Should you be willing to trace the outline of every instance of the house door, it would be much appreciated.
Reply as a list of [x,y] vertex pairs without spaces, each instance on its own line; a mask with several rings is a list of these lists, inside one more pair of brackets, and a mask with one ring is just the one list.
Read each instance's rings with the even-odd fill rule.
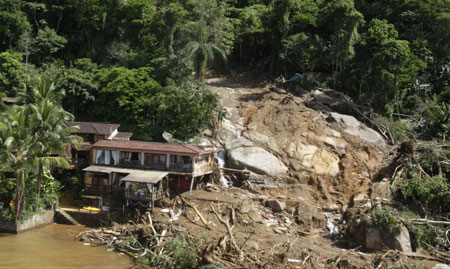
[[108,179],[103,176],[98,175],[94,175],[92,179],[92,189],[96,191],[97,192],[102,193],[104,189],[104,186],[107,186],[108,183],[107,182]]

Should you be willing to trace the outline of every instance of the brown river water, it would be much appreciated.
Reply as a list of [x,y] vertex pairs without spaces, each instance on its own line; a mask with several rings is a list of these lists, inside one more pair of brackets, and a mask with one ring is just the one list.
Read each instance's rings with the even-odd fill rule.
[[129,268],[133,265],[128,257],[115,252],[106,252],[107,248],[103,246],[87,246],[77,240],[76,235],[84,229],[70,225],[52,224],[43,227],[27,231],[16,235],[0,233],[0,268],[9,268],[13,269],[20,268],[44,268],[74,268],[78,269],[87,268]]

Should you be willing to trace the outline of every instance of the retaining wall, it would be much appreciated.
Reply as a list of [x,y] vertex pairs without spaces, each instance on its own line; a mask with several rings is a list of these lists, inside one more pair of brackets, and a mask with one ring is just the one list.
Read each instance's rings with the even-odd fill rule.
[[37,213],[32,217],[29,219],[19,222],[18,224],[13,221],[3,221],[0,217],[0,232],[13,233],[17,233],[25,231],[31,229],[49,224],[52,224],[54,219],[54,212],[53,210],[49,210],[42,213]]

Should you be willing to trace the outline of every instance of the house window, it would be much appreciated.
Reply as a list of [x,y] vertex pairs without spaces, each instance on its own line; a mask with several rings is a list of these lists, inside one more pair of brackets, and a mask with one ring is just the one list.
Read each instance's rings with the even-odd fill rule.
[[97,149],[96,152],[96,164],[113,165],[117,164],[116,163],[116,151],[105,150],[101,149]]
[[182,163],[185,164],[192,164],[192,157],[188,156],[182,156],[182,160],[183,158]]
[[181,164],[182,162],[182,156],[178,155],[173,155],[169,156],[171,157],[171,163],[177,163]]
[[120,154],[120,164],[124,166],[139,167],[140,167],[141,163],[141,159],[142,155],[140,152],[126,152],[122,151]]
[[147,165],[149,166],[152,164],[166,164],[166,160],[167,156],[164,154],[159,154],[145,153],[144,161],[146,166]]
[[152,162],[154,163],[165,164],[166,162],[166,155],[162,154],[152,154]]

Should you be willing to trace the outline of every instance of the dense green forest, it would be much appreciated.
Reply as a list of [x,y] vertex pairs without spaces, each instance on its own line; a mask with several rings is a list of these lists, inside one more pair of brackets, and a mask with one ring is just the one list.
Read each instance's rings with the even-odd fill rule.
[[172,1],[124,0],[40,0],[0,0],[0,7],[0,95],[15,96],[24,91],[26,83],[33,77],[44,74],[50,77],[58,88],[65,91],[64,108],[74,114],[78,120],[112,121],[122,124],[122,129],[135,132],[135,138],[149,140],[161,140],[161,132],[168,131],[182,139],[190,138],[212,122],[211,113],[217,102],[216,97],[202,89],[202,83],[207,67],[228,74],[251,70],[265,72],[273,77],[288,77],[295,73],[318,72],[327,75],[324,84],[350,95],[356,101],[385,116],[395,123],[397,115],[409,115],[423,120],[416,126],[422,136],[443,137],[448,130],[450,87],[450,2],[446,0],[421,1],[417,0],[374,1],[354,0],[313,1],[309,0],[269,0],[227,1],[205,0]]

